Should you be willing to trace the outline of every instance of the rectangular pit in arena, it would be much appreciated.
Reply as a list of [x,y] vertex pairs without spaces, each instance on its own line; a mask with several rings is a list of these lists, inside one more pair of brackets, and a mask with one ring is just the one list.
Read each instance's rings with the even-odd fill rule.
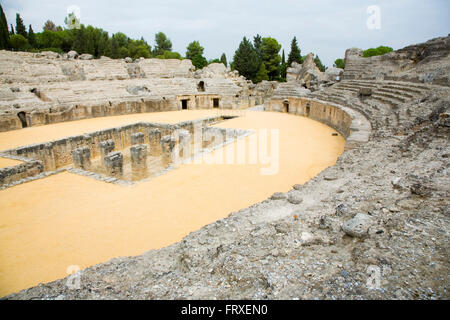
[[218,115],[202,119],[182,122],[174,125],[146,122],[141,122],[47,142],[21,147],[3,152],[1,155],[6,158],[20,160],[25,163],[12,167],[0,168],[0,188],[6,188],[67,170],[73,173],[84,175],[107,182],[125,185],[158,176],[174,168],[179,164],[191,162],[197,157],[221,147],[251,133],[251,131],[238,129],[216,128],[210,126],[237,116]]

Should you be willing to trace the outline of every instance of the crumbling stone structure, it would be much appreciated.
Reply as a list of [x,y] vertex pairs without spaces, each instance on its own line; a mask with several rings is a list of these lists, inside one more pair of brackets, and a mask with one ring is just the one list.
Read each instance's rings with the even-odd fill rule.
[[73,163],[75,168],[80,168],[86,170],[90,169],[91,163],[91,155],[90,148],[88,147],[83,147],[75,149],[72,152]]
[[105,156],[105,167],[107,171],[108,174],[112,176],[121,176],[123,173],[123,154],[119,152],[112,152]]
[[133,170],[142,170],[146,168],[147,166],[147,158],[148,150],[147,145],[143,144],[138,144],[140,145],[133,145],[130,150],[131,157],[131,161]]

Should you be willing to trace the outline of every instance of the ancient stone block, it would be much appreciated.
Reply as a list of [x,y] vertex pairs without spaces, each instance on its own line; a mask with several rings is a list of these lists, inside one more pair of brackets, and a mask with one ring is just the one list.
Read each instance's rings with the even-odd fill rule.
[[131,135],[131,145],[144,144],[144,134],[139,132]]
[[176,155],[174,151],[175,151],[176,143],[177,142],[175,137],[173,136],[165,136],[161,138],[161,143],[162,155],[163,163],[166,165],[176,161]]
[[134,169],[142,169],[146,168],[147,164],[147,145],[143,144],[139,144],[137,145],[133,145],[130,150],[132,167]]
[[99,147],[101,155],[102,162],[104,162],[105,156],[107,155],[114,150],[115,146],[115,144],[113,140],[107,140],[99,143]]
[[179,155],[181,159],[185,159],[190,156],[191,150],[191,134],[186,130],[181,130],[178,132],[179,140],[179,151],[180,151]]
[[158,129],[150,129],[149,132],[150,155],[156,156],[160,155],[162,151],[161,148],[161,131]]
[[363,97],[371,96],[372,94],[372,89],[370,88],[361,88],[359,91],[359,95]]
[[75,168],[80,168],[86,170],[90,169],[91,161],[90,162],[91,155],[90,148],[88,147],[83,147],[75,149],[72,151],[72,155],[73,163]]
[[118,152],[112,152],[105,156],[104,161],[104,163],[107,173],[111,175],[122,175],[123,173],[123,157],[122,153]]

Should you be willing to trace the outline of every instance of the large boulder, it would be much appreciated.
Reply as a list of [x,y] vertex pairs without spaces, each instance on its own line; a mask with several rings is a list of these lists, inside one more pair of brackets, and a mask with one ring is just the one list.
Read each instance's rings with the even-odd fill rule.
[[90,54],[83,54],[79,56],[79,59],[82,60],[93,60],[94,58],[94,56]]
[[344,69],[333,67],[327,68],[324,74],[326,82],[327,81],[340,81],[342,78],[344,71]]
[[80,55],[77,52],[72,50],[73,51],[69,51],[67,54],[67,58],[70,59],[75,59]]

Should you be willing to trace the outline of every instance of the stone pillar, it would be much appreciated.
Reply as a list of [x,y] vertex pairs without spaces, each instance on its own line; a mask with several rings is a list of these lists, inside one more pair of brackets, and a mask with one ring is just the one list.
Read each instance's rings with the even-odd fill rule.
[[150,128],[149,133],[150,154],[150,155],[154,156],[158,156],[161,155],[162,150],[161,147],[161,131],[158,129],[151,129]]
[[106,170],[109,175],[118,176],[123,174],[123,157],[122,153],[118,152],[112,152],[105,156],[104,161],[105,166]]
[[113,140],[107,140],[99,143],[99,147],[101,155],[101,160],[104,165],[105,163],[105,158],[108,154],[114,150],[115,146],[115,144]]
[[187,159],[191,154],[191,134],[186,130],[181,130],[178,132],[179,140],[179,155],[181,159]]
[[139,144],[137,145],[133,145],[130,150],[132,167],[133,170],[138,170],[145,169],[147,166],[147,145],[143,144]]
[[139,132],[131,135],[131,145],[145,144],[144,143],[144,134]]
[[89,170],[91,165],[91,163],[90,159],[91,155],[90,148],[88,147],[82,147],[80,148],[74,149],[72,152],[72,157],[75,169],[76,168],[80,168],[85,170]]
[[161,140],[162,158],[164,166],[165,165],[167,165],[171,163],[176,162],[177,158],[175,153],[176,149],[176,138],[173,136],[163,136]]

